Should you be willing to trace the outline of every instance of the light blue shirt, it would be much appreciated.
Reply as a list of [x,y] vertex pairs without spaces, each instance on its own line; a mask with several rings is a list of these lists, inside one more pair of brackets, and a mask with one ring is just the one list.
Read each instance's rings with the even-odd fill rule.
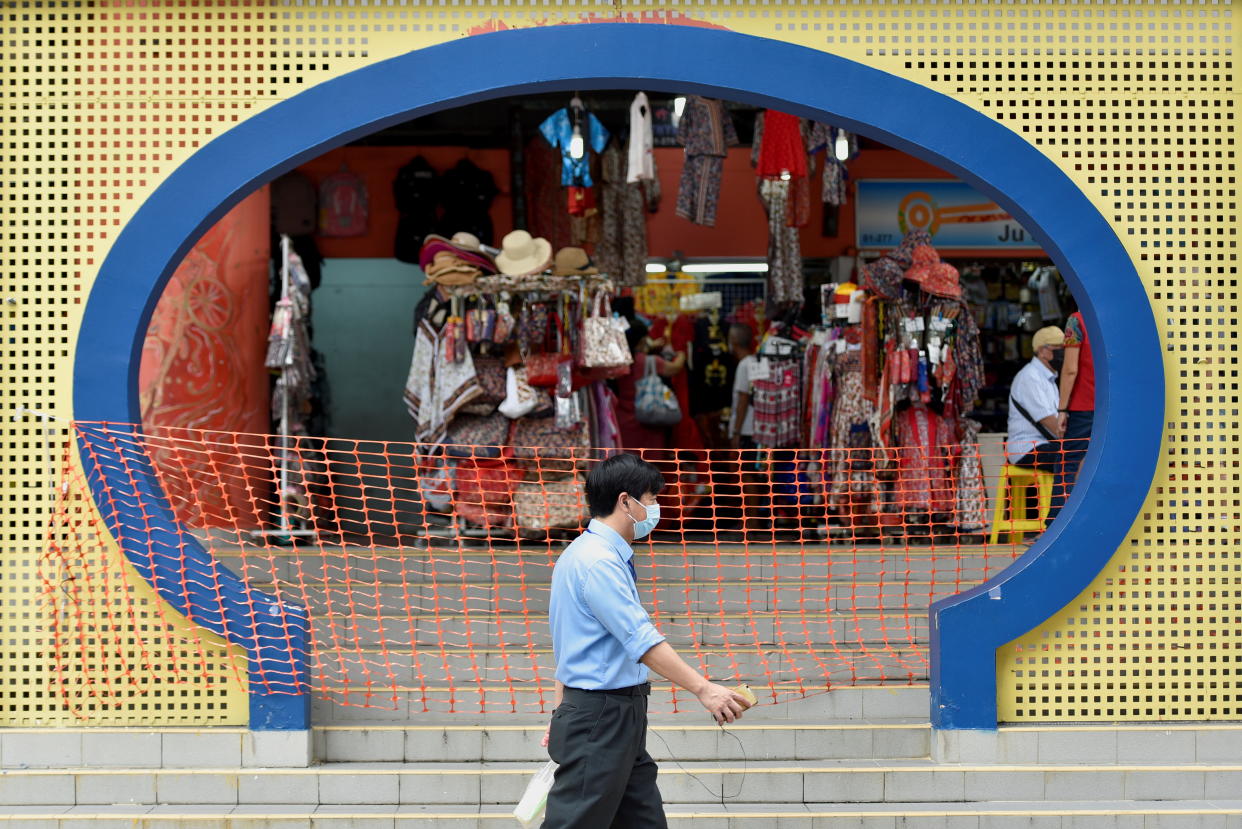
[[652,647],[665,639],[654,626],[642,605],[632,570],[633,550],[619,534],[598,520],[592,520],[587,529],[560,554],[553,570],[549,611],[557,679],[568,687],[591,690],[623,688],[647,682],[648,669],[638,661]]
[[1035,447],[1048,441],[1039,431],[1012,403],[1016,400],[1038,421],[1050,416],[1056,416],[1059,404],[1059,389],[1056,379],[1058,375],[1035,356],[1031,361],[1018,372],[1011,385],[1008,419],[1008,434],[1007,455],[1010,463],[1018,461]]

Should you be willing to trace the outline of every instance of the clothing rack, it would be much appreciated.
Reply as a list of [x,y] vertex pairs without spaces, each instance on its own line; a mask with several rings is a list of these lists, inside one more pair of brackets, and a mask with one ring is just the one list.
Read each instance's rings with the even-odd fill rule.
[[292,253],[290,236],[281,234],[281,293],[275,314],[286,314],[279,326],[275,324],[266,362],[269,368],[277,373],[277,393],[280,398],[278,425],[279,460],[276,522],[277,528],[251,531],[251,538],[275,537],[290,540],[295,537],[316,539],[316,530],[296,526],[297,519],[291,510],[294,453],[292,443],[293,397],[294,385],[299,382],[309,383],[310,378],[296,375],[309,369],[309,355],[299,353],[309,342],[306,326],[306,309],[294,294]]

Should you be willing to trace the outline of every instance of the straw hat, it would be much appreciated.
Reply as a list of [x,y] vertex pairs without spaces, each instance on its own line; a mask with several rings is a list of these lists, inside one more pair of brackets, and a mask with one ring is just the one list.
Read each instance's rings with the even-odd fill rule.
[[549,241],[541,237],[532,237],[526,230],[515,230],[506,235],[502,242],[501,252],[496,258],[496,263],[502,274],[512,276],[524,276],[542,272],[549,266],[552,260],[552,249]]
[[457,252],[450,250],[441,250],[436,253],[434,259],[423,268],[427,276],[425,284],[437,284],[449,286],[455,286],[473,283],[482,273],[481,269],[464,259]]
[[593,264],[586,251],[580,247],[564,247],[557,252],[554,260],[553,273],[557,276],[581,276],[598,274],[598,269]]

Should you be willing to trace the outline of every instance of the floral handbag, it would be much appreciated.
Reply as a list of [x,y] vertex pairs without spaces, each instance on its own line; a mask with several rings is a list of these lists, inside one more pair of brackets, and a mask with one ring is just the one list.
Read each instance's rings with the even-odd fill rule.
[[513,494],[513,519],[516,526],[522,529],[537,530],[552,528],[579,528],[586,511],[584,483],[580,475],[574,474],[562,479],[550,480],[544,475],[539,480],[518,482]]
[[579,365],[591,368],[597,367],[604,368],[629,366],[633,359],[625,334],[613,319],[610,305],[604,291],[597,291],[593,306],[593,313],[583,321]]

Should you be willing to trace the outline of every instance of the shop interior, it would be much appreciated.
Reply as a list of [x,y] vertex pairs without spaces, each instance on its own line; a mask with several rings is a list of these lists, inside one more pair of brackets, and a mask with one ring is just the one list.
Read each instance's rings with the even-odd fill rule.
[[[396,467],[405,470],[417,519],[387,508],[393,543],[428,532],[429,523],[491,538],[579,525],[580,510],[559,516],[545,485],[539,509],[463,497],[458,485],[479,488],[488,462],[525,463],[556,472],[556,459],[624,448],[670,464],[686,528],[750,531],[740,486],[728,487],[729,469],[761,462],[785,468],[790,503],[817,502],[814,519],[793,518],[787,528],[821,537],[880,538],[882,522],[849,525],[849,478],[879,474],[848,455],[916,444],[998,446],[1005,440],[1010,380],[1032,358],[1031,335],[1043,326],[1064,326],[1077,304],[1049,258],[1002,208],[924,160],[834,127],[747,105],[663,92],[586,91],[500,99],[426,116],[333,149],[255,192],[203,237],[178,270],[152,318],[140,380],[146,425],[323,438],[324,473],[303,464],[282,486],[299,489],[303,513],[344,538],[362,524],[375,534],[371,490]],[[922,504],[924,533],[984,533],[986,503],[965,514],[949,491],[963,473],[945,461],[943,488],[953,507]],[[762,409],[756,385],[753,431],[732,423],[738,361],[753,352],[764,360],[762,382],[773,387]],[[666,390],[666,423],[637,413],[648,373],[658,375]],[[385,446],[386,468],[347,458],[361,446]],[[324,474],[335,475],[331,509],[315,502]],[[832,450],[840,461],[810,460],[800,450]],[[563,479],[581,479],[570,463]]]

